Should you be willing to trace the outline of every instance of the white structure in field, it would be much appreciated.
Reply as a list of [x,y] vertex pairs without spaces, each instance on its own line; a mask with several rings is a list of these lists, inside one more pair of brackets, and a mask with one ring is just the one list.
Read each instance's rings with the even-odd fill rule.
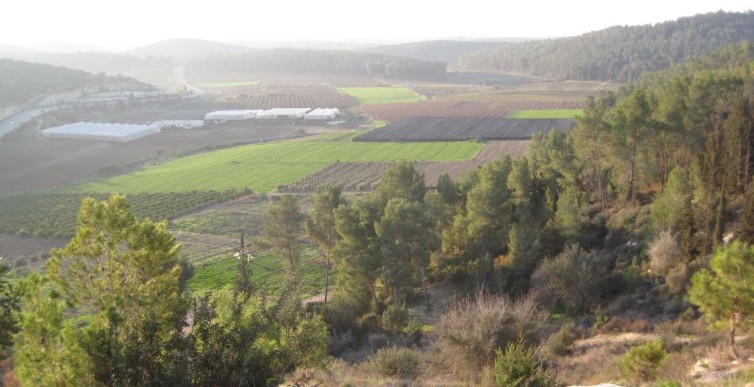
[[204,120],[164,120],[153,123],[161,129],[166,128],[187,129],[185,130],[198,128],[204,125]]
[[159,133],[160,129],[158,125],[152,124],[148,125],[107,123],[80,122],[42,130],[43,137],[51,138],[85,140],[107,141],[123,143],[133,141],[148,136]]
[[228,110],[224,111],[216,111],[205,114],[204,121],[238,121],[254,119],[258,114],[262,110]]
[[303,118],[307,112],[311,110],[310,108],[273,108],[275,109],[265,110],[257,114],[256,119],[263,120],[272,120],[282,118],[292,119],[296,119]]
[[340,113],[339,109],[335,108],[316,108],[310,112],[305,115],[304,120],[330,120],[341,114]]

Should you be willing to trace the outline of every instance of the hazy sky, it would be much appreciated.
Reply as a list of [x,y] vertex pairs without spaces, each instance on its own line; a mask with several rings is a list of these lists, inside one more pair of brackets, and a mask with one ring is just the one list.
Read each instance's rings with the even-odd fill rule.
[[0,44],[23,45],[37,42],[68,42],[93,45],[114,49],[126,49],[165,39],[182,38],[197,38],[222,41],[350,41],[409,41],[450,38],[540,37],[571,36],[615,25],[630,25],[655,23],[717,10],[742,11],[754,8],[753,0],[629,0],[625,1],[605,0],[499,0],[495,1],[469,0],[379,0],[373,1],[341,0],[272,0],[268,2],[256,0],[239,1],[145,0],[113,1],[101,0],[6,0],[0,28]]

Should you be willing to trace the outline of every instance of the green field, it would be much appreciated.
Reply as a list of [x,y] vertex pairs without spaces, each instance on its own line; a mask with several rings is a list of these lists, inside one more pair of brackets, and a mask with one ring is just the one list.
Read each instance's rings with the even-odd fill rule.
[[401,87],[353,87],[351,88],[341,88],[340,90],[356,98],[360,105],[382,104],[386,103],[409,102],[421,101],[427,98],[410,89]]
[[[194,274],[187,284],[187,290],[196,295],[201,295],[205,293],[218,290],[225,286],[235,284],[238,274],[238,261],[232,254],[194,262]],[[267,252],[255,254],[250,266],[252,270],[252,281],[257,292],[270,296],[275,296],[279,295],[285,283],[285,275],[281,259]],[[304,297],[315,295],[323,291],[324,279],[324,266],[323,259],[313,250],[303,250],[298,273],[302,287],[301,291]],[[331,283],[335,282],[331,276]]]
[[384,143],[317,141],[295,141],[241,146],[180,158],[133,173],[71,187],[65,190],[73,192],[110,192],[127,193],[150,192],[169,192],[199,190],[221,190],[247,187],[256,192],[268,192],[274,190],[278,184],[289,184],[336,161],[366,161],[425,160],[441,161],[448,160],[464,160],[473,156],[483,144],[472,142]]
[[532,119],[550,119],[569,118],[573,118],[576,116],[581,116],[583,113],[583,109],[553,109],[549,110],[515,110],[507,114],[505,118]]
[[252,86],[256,85],[260,83],[260,81],[238,81],[234,82],[211,82],[199,83],[194,86],[201,88],[228,88],[248,86]]

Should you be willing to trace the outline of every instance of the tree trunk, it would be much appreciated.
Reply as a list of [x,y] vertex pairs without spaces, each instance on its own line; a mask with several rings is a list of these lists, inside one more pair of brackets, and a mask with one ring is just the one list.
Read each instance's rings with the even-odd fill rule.
[[735,361],[739,359],[739,355],[736,349],[735,343],[735,339],[736,327],[739,318],[738,307],[739,298],[736,296],[733,301],[732,310],[730,316],[729,338],[729,342],[731,353]]
[[329,255],[326,255],[325,276],[325,282],[324,299],[324,303],[326,304],[328,300],[329,282],[329,272],[330,264]]
[[431,310],[431,306],[428,292],[426,283],[425,272],[424,267],[420,267],[420,276],[422,284],[424,294],[426,303],[426,310]]

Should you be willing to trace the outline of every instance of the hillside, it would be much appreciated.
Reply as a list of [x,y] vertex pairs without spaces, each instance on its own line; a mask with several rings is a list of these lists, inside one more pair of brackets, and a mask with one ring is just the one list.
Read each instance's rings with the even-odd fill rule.
[[170,66],[170,59],[166,58],[152,57],[141,57],[134,55],[114,53],[96,52],[52,53],[42,53],[36,52],[18,55],[13,55],[12,58],[25,61],[42,63],[57,66],[61,66],[93,73],[97,73],[104,72],[111,75],[126,73],[135,69],[154,68],[166,68]]
[[183,58],[188,58],[203,57],[208,55],[222,53],[227,54],[248,52],[254,50],[250,48],[211,41],[195,39],[172,39],[158,42],[126,51],[131,54],[147,56]]
[[330,50],[285,49],[263,50],[239,54],[217,54],[194,60],[190,62],[189,66],[194,69],[208,72],[272,72],[295,73],[320,73],[363,74],[393,78],[414,79],[444,79],[446,75],[446,65],[442,63],[421,61],[414,59],[389,56],[377,54]]
[[502,46],[494,49],[469,54],[459,59],[458,68],[466,70],[512,72],[521,72],[561,80],[565,79],[627,82],[637,79],[642,73],[660,70],[722,48],[726,45],[754,37],[754,12],[735,13],[722,11],[688,17],[653,25],[631,26],[617,26],[574,37],[524,42]]
[[39,95],[66,88],[79,87],[97,81],[96,76],[87,72],[49,65],[19,61],[8,59],[0,59],[0,106],[12,105],[26,102]]
[[509,42],[497,41],[464,41],[439,40],[435,41],[427,41],[375,47],[361,50],[367,52],[385,55],[403,57],[432,62],[442,62],[452,65],[460,58],[465,55],[478,51],[488,50],[509,44]]

